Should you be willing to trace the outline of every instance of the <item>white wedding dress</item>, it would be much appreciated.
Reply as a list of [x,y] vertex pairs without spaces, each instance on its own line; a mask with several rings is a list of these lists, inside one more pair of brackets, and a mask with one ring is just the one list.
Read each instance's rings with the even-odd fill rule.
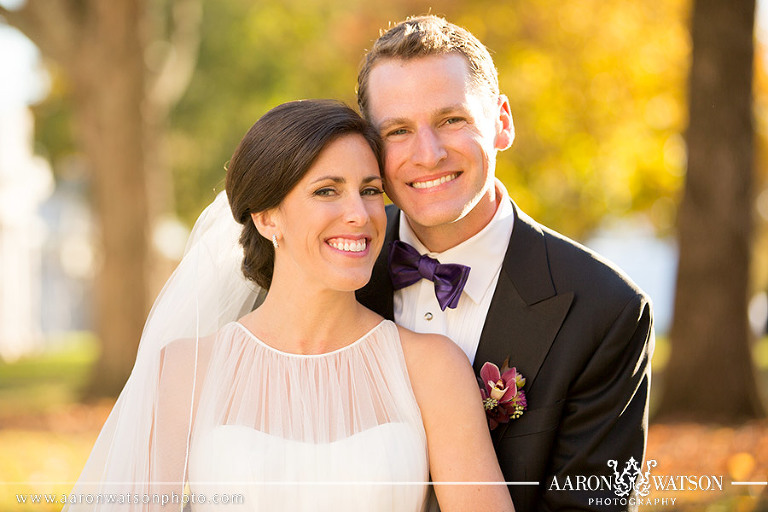
[[412,391],[396,325],[386,319],[358,340],[338,350],[321,355],[297,355],[276,350],[254,336],[241,323],[233,322],[220,329],[211,345],[201,386],[190,446],[188,472],[192,510],[379,512],[415,512],[424,510],[428,477],[426,438],[419,409]]

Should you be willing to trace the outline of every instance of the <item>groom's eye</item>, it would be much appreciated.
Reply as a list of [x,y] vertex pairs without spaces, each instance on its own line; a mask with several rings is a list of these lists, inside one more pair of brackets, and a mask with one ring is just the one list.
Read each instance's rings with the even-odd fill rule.
[[456,116],[448,118],[445,122],[445,124],[455,124],[460,122],[465,121],[465,118]]
[[403,135],[407,133],[407,130],[404,128],[400,128],[389,131],[386,134],[387,137],[392,136]]

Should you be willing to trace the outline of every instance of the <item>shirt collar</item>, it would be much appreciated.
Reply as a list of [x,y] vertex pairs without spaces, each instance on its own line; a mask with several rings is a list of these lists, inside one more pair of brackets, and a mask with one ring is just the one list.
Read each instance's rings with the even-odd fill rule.
[[430,252],[417,237],[408,223],[404,213],[400,211],[399,239],[413,246],[420,253],[437,259],[441,263],[457,263],[470,266],[471,270],[466,284],[463,290],[475,303],[479,303],[488,289],[494,282],[499,269],[502,264],[514,225],[514,210],[507,191],[501,181],[496,179],[496,194],[500,198],[499,205],[492,219],[481,231],[458,245],[439,253]]

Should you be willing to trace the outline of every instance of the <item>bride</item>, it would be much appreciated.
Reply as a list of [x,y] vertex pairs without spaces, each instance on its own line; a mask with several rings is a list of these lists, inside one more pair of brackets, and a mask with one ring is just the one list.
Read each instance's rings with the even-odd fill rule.
[[380,147],[377,133],[350,108],[332,101],[318,100],[281,104],[259,119],[240,142],[227,169],[226,189],[200,217],[190,238],[185,257],[159,296],[144,329],[135,367],[100,435],[65,510],[178,510],[185,505],[193,510],[304,511],[419,511],[425,509],[428,486],[432,484],[442,511],[514,510],[491,444],[476,378],[462,351],[443,336],[412,333],[358,304],[353,293],[367,283],[384,239],[385,223]]

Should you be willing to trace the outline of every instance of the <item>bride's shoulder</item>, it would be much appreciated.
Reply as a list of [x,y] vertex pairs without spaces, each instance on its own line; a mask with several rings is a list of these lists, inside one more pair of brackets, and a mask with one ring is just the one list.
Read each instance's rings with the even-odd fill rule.
[[428,362],[428,366],[440,367],[442,371],[458,366],[465,367],[469,364],[467,356],[451,339],[443,335],[428,333],[417,333],[398,325],[397,327],[400,337],[407,366],[415,365],[424,366],[424,362]]
[[185,338],[178,338],[168,343],[160,349],[160,360],[161,368],[164,374],[179,377],[187,374],[195,368],[199,368],[207,363],[211,356],[219,332],[205,336]]
[[161,348],[161,355],[166,358],[171,357],[184,359],[192,357],[199,356],[201,350],[208,351],[213,344],[216,334],[196,338],[192,337],[188,338],[178,338],[169,342]]
[[434,399],[437,388],[442,396],[450,396],[457,408],[461,404],[472,404],[475,397],[479,395],[476,379],[468,358],[458,345],[445,336],[434,334],[419,334],[399,326],[404,357],[411,386],[425,422],[426,427],[443,424],[442,416],[446,410],[444,401]]

